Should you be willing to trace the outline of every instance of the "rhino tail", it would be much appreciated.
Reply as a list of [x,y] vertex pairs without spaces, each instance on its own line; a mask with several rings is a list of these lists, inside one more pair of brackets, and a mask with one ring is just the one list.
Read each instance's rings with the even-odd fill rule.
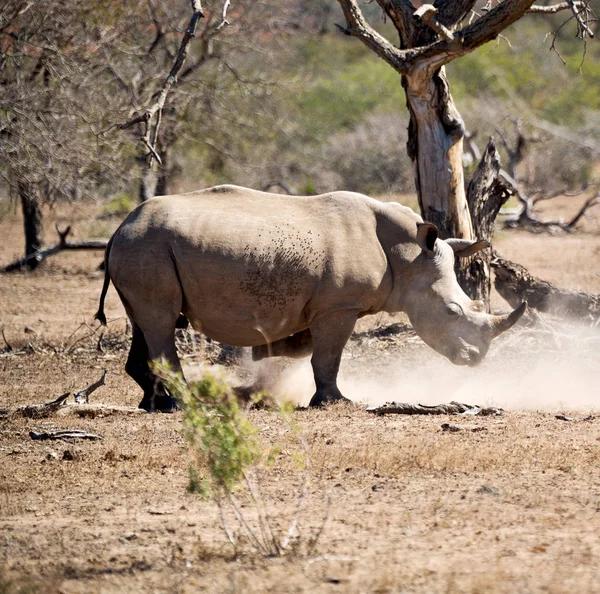
[[112,236],[107,245],[105,252],[104,265],[105,272],[104,281],[100,297],[98,310],[94,316],[102,325],[107,326],[107,320],[104,311],[104,303],[111,279],[110,279],[108,262],[113,239]]

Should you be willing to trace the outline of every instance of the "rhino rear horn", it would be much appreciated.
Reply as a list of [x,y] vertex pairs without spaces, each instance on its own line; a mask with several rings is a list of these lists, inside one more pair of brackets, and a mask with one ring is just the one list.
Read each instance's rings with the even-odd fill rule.
[[451,238],[445,241],[453,248],[455,255],[464,258],[472,256],[478,252],[491,246],[490,243],[484,240],[470,240]]
[[523,301],[519,307],[518,307],[510,313],[493,317],[491,327],[492,325],[492,338],[495,338],[510,328],[520,319],[527,309],[527,302]]

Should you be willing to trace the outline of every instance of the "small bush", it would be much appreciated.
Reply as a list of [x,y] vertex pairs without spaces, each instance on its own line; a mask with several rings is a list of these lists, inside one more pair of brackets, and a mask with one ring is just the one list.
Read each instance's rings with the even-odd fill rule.
[[[154,367],[171,394],[176,397],[184,412],[184,433],[194,458],[190,468],[189,490],[217,504],[224,532],[235,551],[239,551],[241,540],[231,528],[231,521],[227,517],[233,518],[238,529],[255,550],[265,556],[281,555],[294,544],[299,544],[296,532],[307,491],[310,461],[306,442],[300,437],[298,428],[293,425],[290,406],[283,406],[278,410],[303,448],[303,459],[300,465],[304,473],[304,479],[297,500],[296,511],[285,531],[273,522],[273,514],[263,497],[257,477],[258,469],[272,464],[279,451],[277,447],[263,448],[258,439],[258,430],[247,418],[232,390],[223,379],[206,373],[201,380],[188,386],[180,375],[172,373],[163,363]],[[242,497],[248,498],[256,512],[256,518],[252,521],[237,499]],[[322,531],[322,525],[315,535],[306,540],[312,549]],[[254,401],[262,400],[259,394]]]

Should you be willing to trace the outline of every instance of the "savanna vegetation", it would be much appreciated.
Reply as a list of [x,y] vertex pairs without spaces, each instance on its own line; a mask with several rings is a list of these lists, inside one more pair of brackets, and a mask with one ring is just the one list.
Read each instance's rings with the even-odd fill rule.
[[[456,368],[428,348],[412,330],[404,313],[361,318],[342,356],[339,387],[355,402],[318,410],[304,410],[314,389],[307,361],[270,360],[252,363],[248,352],[216,343],[189,329],[177,329],[176,342],[189,386],[163,368],[161,372],[185,410],[167,416],[137,410],[141,390],[124,370],[132,332],[118,296],[111,287],[106,304],[108,328],[93,322],[102,282],[101,249],[59,252],[33,272],[0,273],[0,594],[23,592],[516,592],[599,592],[600,438],[596,386],[600,383],[598,317],[588,312],[573,326],[562,319],[570,310],[535,313],[495,342],[483,364],[476,369]],[[413,167],[407,152],[409,114],[400,75],[356,39],[342,33],[347,26],[337,0],[238,1],[206,0],[186,59],[164,103],[158,134],[144,139],[144,122],[122,128],[154,103],[176,58],[196,1],[170,0],[78,2],[6,0],[0,7],[0,262],[3,266],[56,241],[55,225],[69,241],[107,240],[129,211],[148,197],[229,183],[308,195],[343,188],[420,208]],[[469,181],[490,135],[494,135],[503,166],[542,218],[571,220],[600,184],[600,47],[594,38],[583,44],[570,10],[551,15],[525,15],[496,40],[448,64],[446,73],[454,101],[465,122],[464,178]],[[591,207],[569,234],[558,226],[536,227],[537,234],[496,226],[494,248],[540,277],[564,288],[600,294],[600,224]],[[377,416],[363,409],[391,400],[429,405],[458,401],[501,409],[492,416]],[[242,405],[232,396],[255,381],[265,394],[289,403],[275,408]],[[368,21],[390,40],[397,32],[376,2],[359,4]],[[83,431],[96,438],[32,439],[61,429]],[[492,291],[491,309],[507,310],[503,297]],[[103,378],[85,404],[80,393]],[[63,394],[64,406],[42,407]],[[493,7],[499,2],[477,2],[476,10]]]

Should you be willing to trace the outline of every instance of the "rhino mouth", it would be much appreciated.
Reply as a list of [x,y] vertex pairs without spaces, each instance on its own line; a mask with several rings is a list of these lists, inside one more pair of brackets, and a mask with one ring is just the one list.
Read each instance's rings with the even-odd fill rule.
[[485,350],[469,344],[460,338],[461,346],[452,358],[450,357],[451,362],[456,365],[475,367],[481,363],[485,355]]

